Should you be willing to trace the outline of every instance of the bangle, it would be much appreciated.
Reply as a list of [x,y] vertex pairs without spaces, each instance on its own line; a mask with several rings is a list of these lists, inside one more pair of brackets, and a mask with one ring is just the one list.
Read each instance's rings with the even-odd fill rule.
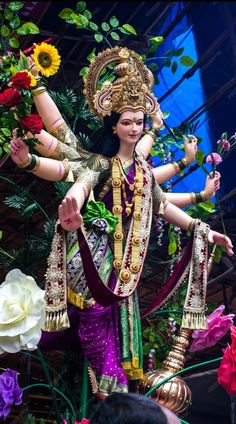
[[37,156],[33,154],[32,155],[32,159],[30,165],[29,165],[25,168],[27,172],[33,172],[37,171],[38,167],[39,169],[40,163],[40,158]]
[[195,195],[196,199],[196,203],[200,203],[203,202],[203,198],[202,197],[201,192],[196,192]]
[[40,87],[36,87],[35,89],[32,89],[32,95],[35,96],[36,96],[47,91],[45,86],[38,86]]
[[187,165],[185,163],[183,160],[184,159],[181,159],[177,161],[177,164],[180,170],[179,172],[180,172],[185,169]]
[[152,132],[148,130],[149,131],[146,131],[144,135],[148,135],[152,137],[151,138],[153,139],[154,142],[156,139],[156,135]]
[[68,163],[68,161],[66,160],[64,160],[60,163],[62,163],[64,170],[64,172],[63,177],[61,181],[66,181],[67,178],[70,170]]
[[191,203],[194,204],[196,203],[196,197],[194,192],[192,192],[190,193]]
[[178,173],[180,172],[180,169],[177,162],[173,161],[169,162],[171,163],[171,166],[172,164],[175,170],[177,174]]
[[25,168],[29,165],[30,165],[32,158],[32,157],[29,153],[28,156],[26,160],[22,163],[17,165],[18,168]]
[[23,168],[27,171],[30,172],[35,170],[35,168],[37,169],[39,165],[38,157],[36,155],[32,154],[31,156],[31,160],[29,164],[25,167]]
[[191,233],[193,232],[196,222],[196,219],[192,219],[188,225],[187,230],[188,231]]

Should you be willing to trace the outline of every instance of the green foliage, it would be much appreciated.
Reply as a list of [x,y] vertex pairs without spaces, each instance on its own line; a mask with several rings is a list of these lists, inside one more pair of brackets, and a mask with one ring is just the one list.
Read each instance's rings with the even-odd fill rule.
[[26,35],[39,33],[39,29],[37,25],[31,22],[26,22],[22,23],[20,18],[18,14],[20,10],[23,6],[25,2],[0,2],[2,3],[0,11],[1,27],[0,33],[1,37],[0,46],[0,56],[5,56],[8,50],[17,49],[19,48],[19,43],[18,38],[16,35],[21,37]]
[[202,221],[206,221],[209,219],[210,215],[214,213],[215,211],[215,204],[211,201],[209,200],[205,201],[205,202],[192,205],[192,206],[185,209],[186,213],[188,213],[192,218],[196,219],[198,218],[202,220]]

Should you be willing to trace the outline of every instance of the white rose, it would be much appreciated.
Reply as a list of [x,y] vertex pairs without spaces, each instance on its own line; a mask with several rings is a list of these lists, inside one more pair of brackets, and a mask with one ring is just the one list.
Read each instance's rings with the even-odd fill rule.
[[21,349],[32,350],[36,349],[42,333],[41,329],[44,327],[45,317],[45,304],[44,297],[45,291],[40,289],[33,278],[24,274],[18,269],[14,269],[8,273],[5,280],[0,287],[0,354],[5,352],[14,353],[19,352]]

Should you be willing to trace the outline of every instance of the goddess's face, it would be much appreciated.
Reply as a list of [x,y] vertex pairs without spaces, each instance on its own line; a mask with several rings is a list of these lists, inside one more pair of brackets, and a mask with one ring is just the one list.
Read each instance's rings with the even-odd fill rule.
[[130,111],[126,111],[121,114],[121,115],[115,127],[114,127],[119,138],[121,143],[135,144],[139,139],[141,136],[143,132],[144,122],[144,113],[141,111],[135,111],[137,112]]

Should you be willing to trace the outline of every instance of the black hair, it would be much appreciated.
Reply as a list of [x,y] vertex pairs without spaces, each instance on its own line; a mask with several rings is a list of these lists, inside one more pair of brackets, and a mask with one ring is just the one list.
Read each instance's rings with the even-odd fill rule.
[[168,422],[167,418],[162,409],[156,402],[149,398],[135,393],[113,393],[98,404],[89,421],[90,424],[167,424]]
[[[106,116],[103,121],[103,127],[96,132],[91,138],[92,143],[89,151],[93,153],[98,153],[104,156],[111,157],[115,156],[119,152],[120,142],[119,137],[113,133],[113,127],[116,126],[121,114],[114,112],[112,112],[110,116]],[[146,122],[146,115],[144,115],[144,127]]]

